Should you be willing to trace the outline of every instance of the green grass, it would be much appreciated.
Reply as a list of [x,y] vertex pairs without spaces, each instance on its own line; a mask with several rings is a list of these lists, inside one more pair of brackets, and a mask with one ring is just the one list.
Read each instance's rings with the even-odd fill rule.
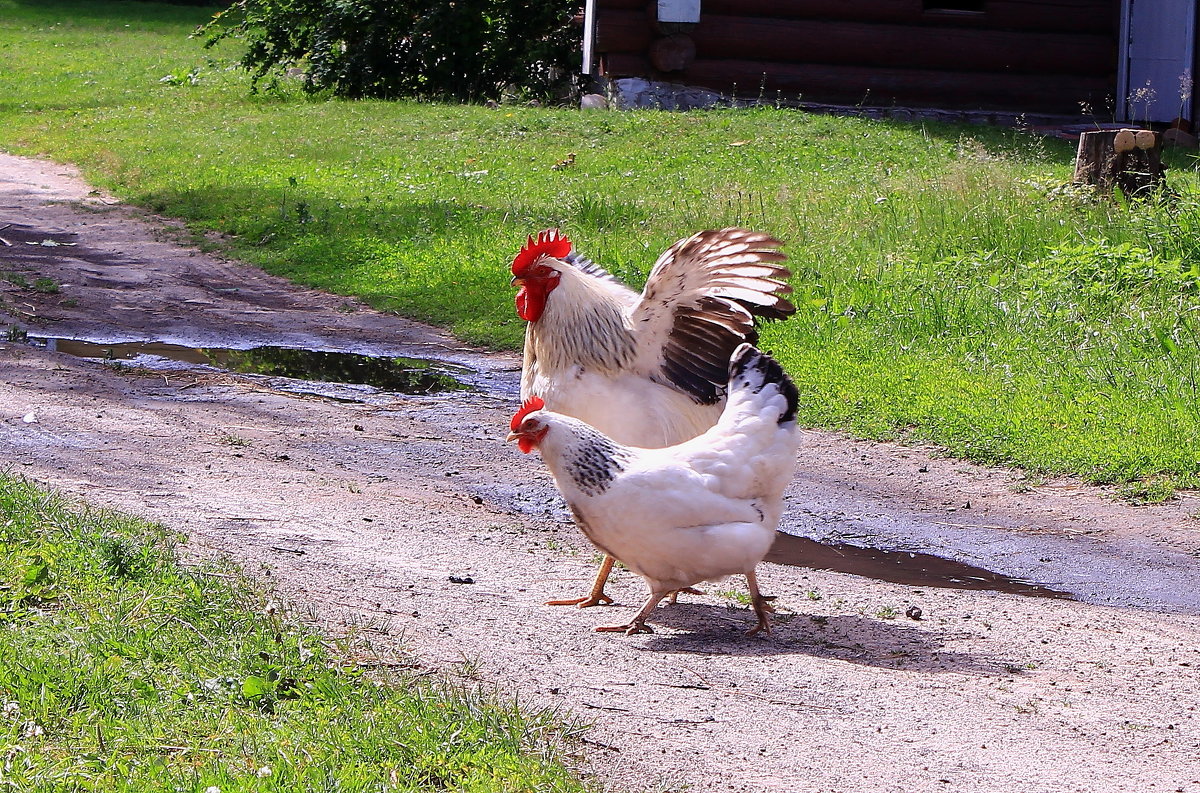
[[512,702],[415,674],[404,658],[375,653],[350,638],[336,647],[272,606],[229,567],[182,568],[173,554],[172,539],[161,528],[110,512],[75,507],[21,480],[0,473],[0,789],[26,791],[267,791],[581,791],[584,787],[565,770],[552,746],[562,731],[547,714],[522,715]]
[[[275,273],[446,327],[470,342],[505,348],[519,347],[523,325],[514,316],[506,266],[528,232],[562,226],[581,250],[636,284],[667,245],[701,228],[738,224],[767,230],[787,241],[799,314],[763,334],[802,388],[802,421],[867,437],[932,442],[970,459],[1080,475],[1093,482],[1167,482],[1153,492],[1200,485],[1196,261],[1200,259],[1200,190],[1191,156],[1173,157],[1170,199],[1123,205],[1068,187],[1073,151],[1068,143],[992,128],[831,118],[771,108],[687,113],[584,113],[558,109],[313,100],[286,83],[278,92],[251,97],[246,75],[230,67],[236,50],[205,51],[184,36],[205,12],[146,3],[0,2],[0,147],[78,163],[90,179],[130,201],[186,220],[195,232],[222,231],[227,250]],[[573,152],[575,165],[554,169]]]

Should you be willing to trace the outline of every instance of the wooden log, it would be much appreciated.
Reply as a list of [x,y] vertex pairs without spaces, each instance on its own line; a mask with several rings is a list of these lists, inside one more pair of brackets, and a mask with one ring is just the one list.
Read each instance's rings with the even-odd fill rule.
[[1061,73],[1104,76],[1114,72],[1118,51],[1112,38],[1097,35],[955,29],[838,22],[757,19],[706,14],[693,33],[700,57],[790,61],[846,65],[965,70],[978,72]]
[[1081,134],[1078,146],[1074,179],[1075,183],[1090,184],[1107,191],[1117,186],[1125,195],[1132,196],[1152,189],[1162,181],[1163,167],[1161,162],[1162,134],[1149,130],[1123,129],[1087,131]]
[[878,0],[832,3],[827,0],[704,0],[701,14],[734,15],[750,17],[839,20],[869,22],[890,22],[948,27],[1106,33],[1114,36],[1119,26],[1120,0],[987,0],[984,13],[949,15],[926,12],[919,0]]
[[596,30],[596,51],[601,52],[646,52],[655,38],[654,20],[648,17],[642,12],[630,10],[614,10],[603,13],[598,19]]
[[690,36],[683,34],[668,35],[654,41],[649,50],[649,59],[654,68],[662,72],[672,72],[684,70],[695,60],[697,50],[696,45]]
[[[691,32],[699,57],[871,66],[1030,73],[1068,73],[1097,76],[1113,74],[1118,55],[1113,38],[1099,35],[909,27],[898,25],[741,17],[703,13],[699,24]],[[652,26],[639,11],[614,11],[606,13],[597,31],[598,52],[646,52],[656,38]]]
[[656,3],[652,0],[596,0],[596,10],[602,13],[609,9],[636,9],[646,12],[652,8],[656,8]]
[[[875,106],[901,105],[976,110],[1021,110],[1031,112],[1077,114],[1080,100],[1099,106],[1111,88],[1111,79],[1052,74],[1034,75],[996,74],[907,69],[890,69],[736,60],[710,60],[699,57],[686,71],[671,74],[669,80],[729,93],[735,88],[739,96],[775,97],[777,91],[785,96],[820,103]],[[604,60],[604,74],[613,77],[630,76],[655,77],[654,71],[645,56],[627,53],[608,53]]]

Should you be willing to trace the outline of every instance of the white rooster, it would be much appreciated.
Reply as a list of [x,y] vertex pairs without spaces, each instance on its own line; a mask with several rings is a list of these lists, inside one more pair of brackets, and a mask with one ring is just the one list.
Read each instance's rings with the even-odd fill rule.
[[[784,319],[796,310],[783,296],[791,292],[780,242],[767,234],[736,228],[700,232],[673,245],[657,260],[640,295],[617,281],[607,271],[572,252],[572,243],[555,229],[530,237],[512,263],[518,315],[527,321],[521,388],[522,400],[540,397],[549,409],[584,421],[619,443],[655,448],[675,445],[706,431],[719,419],[724,403],[727,367],[732,352],[743,342],[756,343],[755,318]],[[587,597],[549,601],[553,605],[589,606],[612,602],[603,590],[614,561],[607,555]]]
[[538,449],[582,531],[597,548],[617,559],[646,580],[651,594],[638,614],[628,624],[596,628],[601,631],[652,632],[645,621],[663,597],[702,581],[740,573],[746,576],[758,623],[749,633],[770,632],[769,608],[758,588],[754,569],[771,548],[782,511],[783,493],[794,471],[799,440],[796,388],[775,360],[746,343],[737,348],[728,365],[728,400],[717,424],[701,435],[672,447],[649,449],[619,444],[581,420],[543,409],[541,399],[532,397],[512,419],[510,440],[516,440],[523,453]]

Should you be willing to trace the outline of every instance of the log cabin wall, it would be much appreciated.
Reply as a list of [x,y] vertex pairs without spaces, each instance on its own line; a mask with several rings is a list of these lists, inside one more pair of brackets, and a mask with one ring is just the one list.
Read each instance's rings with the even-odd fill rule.
[[749,0],[702,0],[699,23],[689,26],[666,26],[656,23],[656,2],[644,0],[595,0],[595,46],[601,74],[607,78],[636,77],[701,86],[741,97],[784,98],[806,102],[879,107],[895,106],[1079,115],[1084,102],[1101,117],[1112,104],[1116,81],[1120,0]]

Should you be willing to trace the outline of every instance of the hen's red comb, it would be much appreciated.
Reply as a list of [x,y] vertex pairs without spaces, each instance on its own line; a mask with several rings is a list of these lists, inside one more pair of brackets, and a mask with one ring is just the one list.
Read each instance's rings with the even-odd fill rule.
[[527,241],[513,261],[512,266],[512,273],[518,276],[535,261],[543,255],[549,256],[560,259],[566,256],[571,252],[572,246],[568,238],[556,228],[540,231],[536,239],[530,234]]
[[518,412],[513,416],[510,427],[513,432],[517,431],[525,417],[530,413],[537,411],[544,407],[544,400],[540,397],[534,396],[526,400]]

